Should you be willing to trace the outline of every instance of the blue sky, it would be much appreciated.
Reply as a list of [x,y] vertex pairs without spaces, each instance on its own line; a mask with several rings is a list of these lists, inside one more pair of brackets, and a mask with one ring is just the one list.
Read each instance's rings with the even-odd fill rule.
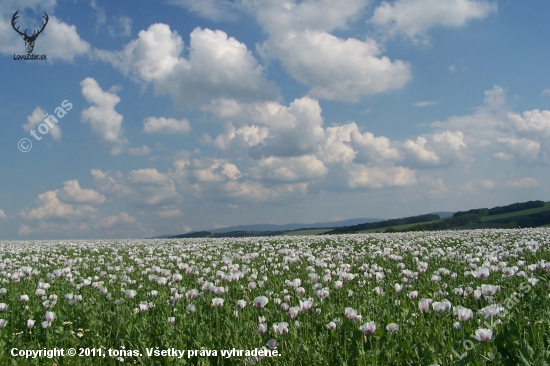
[[[550,100],[548,1],[440,0],[319,0],[289,1],[268,0],[86,1],[29,0],[0,2],[0,101],[3,120],[0,137],[0,238],[8,240],[148,237],[243,224],[268,223],[308,223],[360,217],[393,218],[438,211],[488,207],[535,199],[549,200]],[[47,54],[47,61],[14,60],[14,55],[26,55],[24,40],[10,26],[14,11],[19,11],[18,26],[31,30],[41,28],[44,12],[50,17],[47,25],[36,41],[33,54]],[[50,128],[44,121],[46,113],[57,118]]]

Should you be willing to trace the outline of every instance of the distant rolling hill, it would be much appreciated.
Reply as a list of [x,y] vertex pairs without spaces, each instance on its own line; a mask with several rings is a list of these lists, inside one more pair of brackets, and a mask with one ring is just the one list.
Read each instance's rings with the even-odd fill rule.
[[329,222],[306,224],[297,223],[282,225],[265,224],[241,225],[176,235],[166,235],[155,237],[159,239],[172,238],[226,237],[267,236],[282,235],[312,235],[380,231],[413,231],[459,229],[500,228],[550,226],[550,202],[536,201],[529,201],[500,207],[475,209],[462,212],[439,211],[424,215],[414,216],[398,219],[360,218]]
[[429,214],[432,214],[439,215],[441,219],[448,217],[449,217],[453,216],[454,212],[444,211],[440,211],[438,212],[433,212]]
[[489,228],[499,228],[538,227],[550,224],[550,202],[545,202],[540,201],[531,201],[490,208],[480,208],[456,212],[451,215],[447,212],[435,212],[431,214],[382,221],[357,225],[340,227],[333,229],[322,234],[357,233],[379,231],[389,232],[402,231],[422,231],[478,229]]
[[[263,233],[268,236],[273,235],[315,235],[330,231],[336,228],[353,226],[357,225],[384,221],[386,219],[378,218],[357,218],[337,221],[313,223],[307,224],[297,223],[277,225],[271,224],[257,224],[233,226],[196,232],[190,232],[185,234],[171,235],[164,235],[155,237],[150,239],[182,238],[211,237],[233,236],[237,237],[250,236],[259,236]],[[443,211],[432,213],[438,215],[442,218],[452,216],[454,212]]]
[[163,235],[154,237],[150,239],[162,239],[178,237],[204,237],[206,232],[214,234],[235,233],[239,234],[235,236],[242,236],[242,233],[254,233],[255,236],[262,232],[271,233],[290,232],[302,229],[319,229],[323,228],[330,229],[337,227],[354,225],[362,223],[369,223],[381,221],[385,219],[375,218],[357,218],[338,221],[303,224],[297,223],[277,225],[271,224],[261,224],[241,225],[215,229],[198,232],[190,232],[185,234]]
[[296,223],[279,225],[267,224],[242,225],[210,230],[206,230],[213,233],[224,233],[236,231],[241,232],[253,232],[268,231],[272,232],[277,231],[288,231],[302,229],[332,228],[342,226],[349,226],[364,223],[369,223],[381,221],[385,219],[371,218],[358,218],[356,219],[352,219],[330,222],[326,222],[306,224]]
[[145,239],[165,239],[174,237],[176,235],[161,235],[159,236],[148,238]]

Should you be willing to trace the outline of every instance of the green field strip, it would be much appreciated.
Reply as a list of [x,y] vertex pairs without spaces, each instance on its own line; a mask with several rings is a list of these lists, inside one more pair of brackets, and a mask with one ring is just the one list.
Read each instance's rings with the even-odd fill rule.
[[482,222],[478,223],[474,223],[456,227],[452,228],[452,230],[458,229],[459,230],[470,230],[479,229],[500,228],[504,228],[505,224],[500,223],[486,222]]
[[300,236],[315,235],[319,235],[327,232],[332,230],[334,230],[330,228],[328,229],[309,229],[303,230],[289,231],[281,234],[279,235],[286,236]]
[[496,220],[501,219],[515,218],[516,217],[525,216],[550,210],[550,202],[545,202],[545,206],[543,207],[534,208],[525,210],[512,212],[503,214],[488,216],[490,215],[484,216],[481,219],[482,223],[483,222]]
[[442,220],[431,220],[433,221],[422,222],[411,224],[398,225],[394,226],[389,226],[380,228],[357,231],[357,233],[367,233],[379,231],[383,231],[391,227],[399,231],[400,230],[406,229],[415,226],[420,225],[429,224],[441,221]]

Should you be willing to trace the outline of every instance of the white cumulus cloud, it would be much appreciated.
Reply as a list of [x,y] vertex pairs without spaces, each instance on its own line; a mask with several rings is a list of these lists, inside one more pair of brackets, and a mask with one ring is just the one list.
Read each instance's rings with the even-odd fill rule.
[[92,189],[84,189],[80,187],[78,180],[71,180],[63,182],[63,188],[59,190],[56,190],[56,194],[59,199],[66,203],[85,204],[97,205],[105,202],[105,197],[96,191]]
[[122,51],[113,52],[101,50],[95,53],[99,58],[109,62],[123,72],[145,82],[151,82],[158,93],[171,95],[175,103],[179,106],[191,107],[217,98],[226,98],[242,100],[275,99],[278,95],[276,88],[263,77],[263,68],[244,44],[222,31],[197,28],[190,34],[190,42],[188,59],[183,56],[184,43],[180,35],[165,24],[152,24],[147,30],[140,31],[137,39],[127,44]]
[[169,134],[180,134],[189,132],[191,128],[189,121],[185,119],[178,120],[174,118],[154,117],[148,117],[143,122],[144,126],[143,131],[146,133]]
[[147,155],[151,153],[151,149],[147,146],[146,145],[142,145],[142,147],[134,148],[128,148],[127,150],[130,155],[135,156]]
[[440,164],[440,159],[433,150],[432,152],[426,148],[427,138],[421,137],[417,137],[416,141],[408,140],[403,143],[402,149],[406,152],[406,159],[410,161],[414,164],[417,164],[421,166],[436,166]]
[[264,44],[264,48],[268,50],[268,54],[281,60],[286,70],[297,80],[311,87],[309,95],[315,98],[349,101],[353,102],[358,101],[362,95],[376,94],[401,88],[411,80],[410,64],[400,60],[391,61],[387,56],[381,56],[381,50],[376,41],[369,39],[363,41],[352,38],[344,39],[325,32],[304,31],[300,33],[290,34],[268,41]]
[[23,212],[22,216],[30,220],[62,219],[71,220],[79,217],[88,216],[96,212],[96,209],[89,205],[78,205],[74,207],[59,200],[55,191],[46,191],[48,192],[41,193],[35,201],[38,207],[34,208],[27,212]]
[[358,188],[379,189],[387,187],[395,187],[412,185],[416,183],[415,175],[414,171],[404,167],[367,167],[363,165],[355,164],[348,169],[348,186],[352,189]]
[[397,149],[390,146],[390,140],[384,136],[376,137],[370,132],[366,132],[362,134],[358,131],[351,131],[350,138],[350,144],[356,152],[355,158],[354,162],[364,164],[373,162],[394,161],[400,159],[400,155]]
[[523,138],[519,139],[515,138],[498,138],[498,142],[505,146],[507,148],[508,152],[515,156],[515,157],[533,161],[537,160],[540,148],[540,143],[535,141]]
[[539,187],[540,183],[534,178],[530,177],[526,177],[515,181],[508,181],[507,184],[508,187],[517,188],[532,188]]
[[[288,107],[276,102],[240,103],[229,101],[217,101],[204,108],[219,118],[229,122],[226,133],[217,137],[214,141],[214,146],[223,149],[239,147],[245,149],[252,158],[259,159],[271,156],[298,156],[310,154],[316,151],[319,143],[324,137],[322,111],[317,100],[305,97],[293,101]],[[234,128],[233,124],[241,124],[240,128]]]
[[346,29],[350,23],[363,17],[369,3],[369,0],[307,0],[299,1],[262,0],[245,2],[246,8],[255,15],[259,23],[270,37],[258,47],[258,51],[266,59],[274,58],[280,60],[285,69],[293,78],[310,87],[309,97],[356,102],[364,95],[380,93],[402,88],[412,78],[409,63],[399,60],[390,60],[387,56],[383,56],[381,48],[374,39],[342,38],[331,33],[338,29]]
[[133,206],[150,207],[155,207],[164,205],[177,203],[181,201],[182,197],[177,191],[175,183],[168,175],[153,168],[146,168],[129,171],[126,175],[119,172],[104,172],[100,170],[92,170],[92,174],[96,185],[100,191],[108,197],[122,201]]
[[[44,123],[48,126],[47,135],[51,136],[55,140],[59,141],[61,138],[61,128],[52,118],[48,117],[49,124],[46,122],[44,122],[45,118],[47,115],[45,111],[41,107],[36,107],[32,114],[27,117],[28,123],[23,125],[24,132],[30,132],[34,130],[36,135],[40,137],[46,136],[36,132],[36,128],[41,124]],[[55,115],[51,115],[51,116],[55,118]],[[53,127],[49,127],[50,123]],[[56,118],[58,121],[60,120]]]
[[508,116],[511,120],[518,132],[523,133],[539,136],[546,138],[550,137],[550,111],[546,110],[541,111],[537,109],[523,112],[522,115],[517,114],[513,113],[508,113]]
[[250,169],[248,174],[254,178],[266,181],[294,182],[306,180],[307,181],[324,177],[328,173],[328,169],[324,166],[323,162],[313,155],[305,155],[298,157],[270,157],[260,160],[257,166]]
[[92,106],[82,111],[82,120],[88,123],[97,136],[104,141],[113,145],[111,154],[115,155],[119,154],[127,143],[127,139],[123,135],[122,123],[123,121],[123,116],[115,111],[115,106],[120,102],[120,98],[114,93],[103,91],[94,78],[86,78],[80,84],[82,88],[82,93],[84,97]]
[[319,147],[319,153],[323,160],[325,162],[329,164],[346,164],[351,162],[355,158],[356,153],[350,145],[351,138],[351,134],[354,130],[358,132],[358,126],[354,123],[349,123],[344,125],[328,127],[325,130],[325,136]]
[[157,213],[160,217],[167,218],[169,218],[178,217],[182,215],[180,210],[178,209],[166,209],[168,208],[158,211]]
[[418,107],[424,107],[428,106],[435,105],[439,102],[436,101],[424,101],[420,102],[417,102],[413,104],[413,106]]
[[109,216],[100,221],[100,226],[106,228],[110,228],[118,224],[132,224],[137,222],[136,218],[132,216],[125,212],[121,212],[121,213],[115,216]]
[[221,0],[203,0],[199,1],[193,0],[168,0],[168,4],[178,5],[199,16],[214,21],[233,21],[237,20],[242,9],[239,2],[235,1]]
[[468,21],[476,19],[482,19],[498,9],[496,3],[484,0],[397,0],[392,3],[384,1],[376,8],[370,21],[384,29],[391,35],[398,33],[403,33],[411,38],[416,39],[420,36],[424,36],[430,28],[437,26],[458,27],[465,25]]
[[449,131],[445,131],[441,133],[435,133],[432,137],[434,142],[446,145],[450,149],[456,151],[467,147],[463,140],[464,134],[460,131],[453,132]]
[[301,1],[289,0],[261,0],[259,1],[245,2],[245,4],[256,16],[258,21],[271,36],[275,38],[283,34],[290,32],[302,32],[306,30],[329,32],[339,28],[345,28],[349,22],[354,20],[361,16],[370,0],[305,0]]

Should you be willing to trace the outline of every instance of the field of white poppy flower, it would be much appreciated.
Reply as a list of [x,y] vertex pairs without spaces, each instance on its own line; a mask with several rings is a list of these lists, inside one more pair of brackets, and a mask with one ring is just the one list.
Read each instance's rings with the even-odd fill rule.
[[[546,365],[550,357],[550,300],[549,293],[550,255],[550,228],[534,229],[454,231],[326,236],[167,240],[0,242],[0,365],[9,365],[219,365],[263,364],[268,365]],[[258,349],[272,353],[267,357],[258,355]],[[63,349],[64,355],[45,352]],[[69,349],[76,350],[77,356],[66,355]]]

